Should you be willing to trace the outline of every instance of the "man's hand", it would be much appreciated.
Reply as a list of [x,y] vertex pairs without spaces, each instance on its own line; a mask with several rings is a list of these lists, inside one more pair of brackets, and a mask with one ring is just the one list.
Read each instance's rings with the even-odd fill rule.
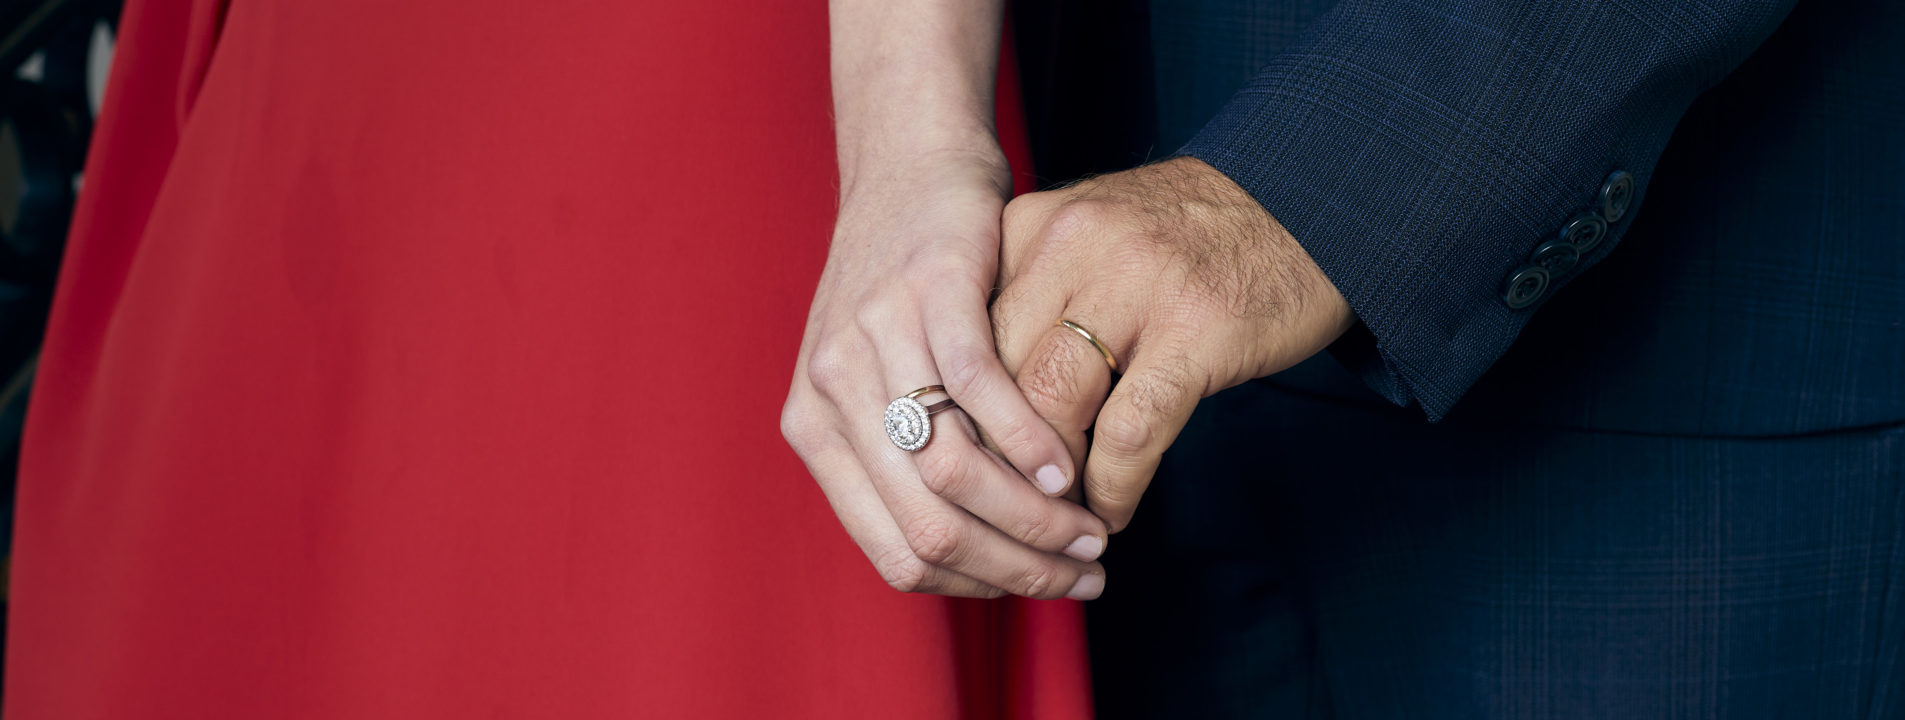
[[[999,283],[1003,290],[992,310],[995,338],[1003,360],[1034,407],[1061,435],[1083,471],[1083,490],[1089,506],[1116,532],[1126,526],[1163,453],[1176,437],[1200,399],[1237,384],[1283,370],[1322,349],[1352,325],[1353,316],[1345,300],[1291,236],[1243,189],[1201,160],[1180,158],[1087,180],[1067,188],[1021,196],[1006,207]],[[1085,327],[1109,350],[1122,374],[1115,378],[1104,358],[1079,333],[1057,324],[1063,318]],[[1088,453],[1085,431],[1095,426]]]

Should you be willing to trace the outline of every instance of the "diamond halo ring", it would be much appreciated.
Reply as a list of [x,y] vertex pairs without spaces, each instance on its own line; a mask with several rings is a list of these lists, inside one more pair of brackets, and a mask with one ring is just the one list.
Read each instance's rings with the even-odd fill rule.
[[885,410],[884,425],[888,436],[896,446],[905,451],[912,452],[923,448],[930,439],[932,431],[930,415],[958,406],[949,396],[931,404],[923,403],[920,398],[935,395],[945,395],[944,386],[932,385],[920,388],[897,398],[890,403]]

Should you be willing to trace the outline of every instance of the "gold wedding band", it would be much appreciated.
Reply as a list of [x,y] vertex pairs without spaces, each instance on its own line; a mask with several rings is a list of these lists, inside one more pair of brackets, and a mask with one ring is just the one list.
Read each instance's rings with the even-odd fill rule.
[[1061,319],[1058,324],[1074,331],[1088,341],[1101,355],[1114,374],[1118,372],[1118,364],[1112,353],[1095,335],[1078,323],[1069,320]]

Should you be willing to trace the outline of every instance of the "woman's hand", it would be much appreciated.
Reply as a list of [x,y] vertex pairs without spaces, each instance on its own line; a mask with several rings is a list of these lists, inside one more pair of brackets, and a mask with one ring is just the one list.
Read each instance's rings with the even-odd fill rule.
[[[1076,471],[1066,445],[1023,397],[994,350],[987,306],[997,269],[1001,214],[1009,192],[1009,173],[990,133],[981,140],[923,152],[911,160],[863,165],[846,187],[829,258],[814,300],[782,422],[783,432],[818,481],[847,530],[890,585],[903,591],[982,597],[1011,593],[1040,598],[1094,598],[1103,588],[1103,569],[1092,561],[1104,548],[1106,525],[1075,503],[1043,493],[1027,477],[1059,492]],[[927,385],[943,385],[961,409],[936,414],[930,442],[916,453],[903,451],[886,435],[883,414],[890,400]],[[1004,459],[984,447],[973,421],[987,430]]]
[[[905,591],[970,596],[1095,597],[1103,587],[1103,568],[1091,562],[1104,548],[1105,525],[1080,506],[1042,493],[1026,477],[1062,489],[1075,466],[1059,436],[1031,408],[995,354],[986,309],[1000,253],[1000,219],[1010,190],[1009,171],[993,132],[993,85],[999,48],[1003,0],[831,0],[830,7],[832,84],[842,200],[830,255],[813,304],[782,423],[784,435],[807,464],[848,531],[892,586]],[[927,418],[936,432],[918,452],[903,451],[886,434],[884,411],[896,396],[940,384],[961,408]],[[1003,459],[982,447],[974,420],[1000,449]]]

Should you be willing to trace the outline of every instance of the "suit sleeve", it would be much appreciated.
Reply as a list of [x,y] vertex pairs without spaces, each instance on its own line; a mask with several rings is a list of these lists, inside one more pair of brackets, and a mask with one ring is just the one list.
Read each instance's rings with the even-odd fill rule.
[[1313,25],[1293,48],[1270,61],[1181,152],[1221,170],[1252,194],[1300,243],[1346,298],[1362,326],[1331,349],[1376,390],[1397,404],[1420,404],[1430,420],[1439,420],[1512,343],[1539,305],[1618,245],[1673,128],[1696,95],[1726,75],[1782,21],[1795,0],[1345,0]]

